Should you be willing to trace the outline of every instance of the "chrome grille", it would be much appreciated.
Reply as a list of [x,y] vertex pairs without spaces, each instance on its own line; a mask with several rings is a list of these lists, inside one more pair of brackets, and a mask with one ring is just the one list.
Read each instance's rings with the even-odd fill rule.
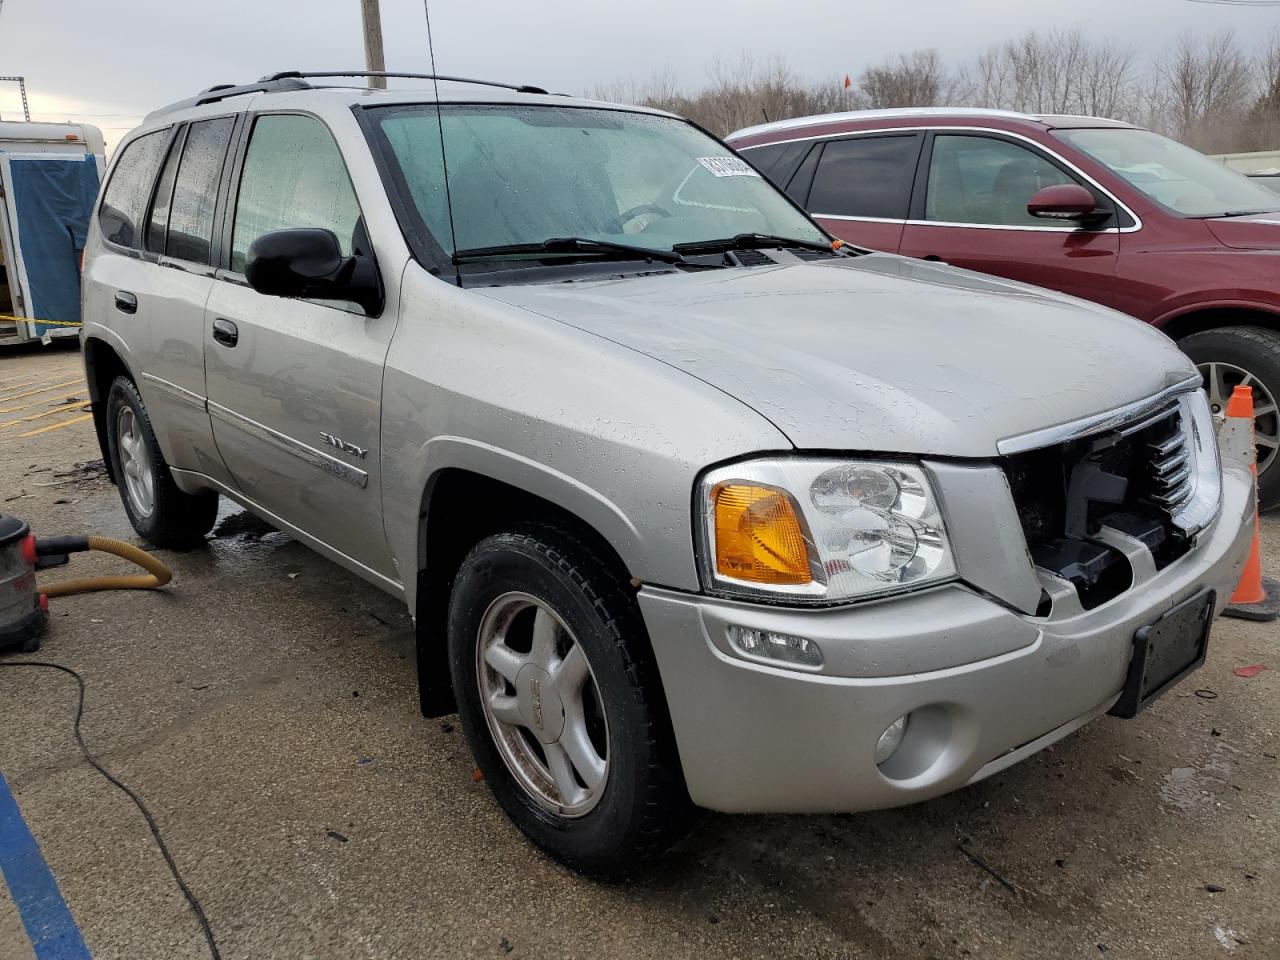
[[[1177,509],[1188,501],[1194,493],[1194,488],[1191,454],[1186,445],[1186,436],[1181,423],[1181,414],[1177,413],[1162,423],[1162,434],[1146,442],[1151,458],[1152,481],[1148,497],[1151,501],[1172,515]],[[1164,434],[1165,423],[1169,432]]]

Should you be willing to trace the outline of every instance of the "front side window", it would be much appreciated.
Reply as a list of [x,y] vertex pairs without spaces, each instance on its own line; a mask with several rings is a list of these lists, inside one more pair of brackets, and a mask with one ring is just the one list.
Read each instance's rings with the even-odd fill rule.
[[261,115],[255,123],[243,165],[234,217],[231,270],[243,274],[247,249],[258,236],[277,230],[297,228],[321,228],[333,231],[344,256],[351,255],[360,212],[351,181],[334,138],[320,121],[303,115]]
[[223,117],[190,124],[182,152],[171,200],[165,251],[168,256],[200,264],[209,264],[218,184],[234,124],[233,118]]
[[125,247],[140,248],[142,241],[142,222],[168,134],[167,129],[143,135],[127,144],[115,166],[104,194],[99,213],[99,223],[107,240]]
[[401,188],[423,224],[447,254],[544,242],[551,239],[578,238],[670,251],[678,244],[713,241],[746,233],[763,233],[819,243],[827,238],[753,167],[693,126],[673,118],[618,110],[514,105],[445,105],[440,109],[441,129],[435,105],[416,104],[369,110]]
[[934,138],[929,169],[925,213],[925,220],[961,224],[1020,226],[1045,226],[1045,221],[1028,214],[1027,204],[1040,189],[1053,185],[1076,183],[1066,173],[1037,153],[1009,141],[979,136],[938,134]]
[[1056,136],[1105,166],[1151,200],[1177,215],[1193,218],[1268,212],[1280,209],[1276,196],[1263,187],[1188,147],[1146,130],[1123,128],[1097,129],[1054,130]]
[[809,195],[808,208],[817,216],[840,216],[891,219],[907,218],[912,183],[915,173],[919,136],[911,134],[903,136],[873,136],[828,142],[822,151]]

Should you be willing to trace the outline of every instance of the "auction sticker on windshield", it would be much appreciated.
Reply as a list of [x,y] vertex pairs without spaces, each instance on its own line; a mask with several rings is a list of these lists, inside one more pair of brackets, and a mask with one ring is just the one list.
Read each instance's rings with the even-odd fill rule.
[[759,174],[747,162],[737,157],[723,156],[725,157],[700,157],[696,160],[715,177],[749,176],[758,178]]

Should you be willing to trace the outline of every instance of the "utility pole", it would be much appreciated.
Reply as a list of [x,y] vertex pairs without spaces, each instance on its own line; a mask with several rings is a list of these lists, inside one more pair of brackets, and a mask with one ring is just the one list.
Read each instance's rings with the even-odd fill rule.
[[[373,72],[385,71],[385,64],[379,4],[379,0],[360,0],[361,4],[366,62],[366,70]],[[368,82],[369,88],[385,89],[387,80],[383,77],[369,77]]]

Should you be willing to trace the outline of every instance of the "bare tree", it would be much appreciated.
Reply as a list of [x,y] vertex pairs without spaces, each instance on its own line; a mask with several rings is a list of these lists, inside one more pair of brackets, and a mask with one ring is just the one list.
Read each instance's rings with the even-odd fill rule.
[[1243,129],[1241,141],[1238,145],[1247,150],[1259,150],[1274,149],[1280,145],[1280,30],[1276,30],[1266,39],[1257,56],[1254,69],[1256,97]]
[[1119,117],[1133,113],[1138,101],[1134,87],[1135,54],[1132,49],[1107,42],[1090,42],[1079,29],[1044,34],[1033,31],[993,48],[979,57],[973,66],[963,71],[958,88],[973,105],[1011,109],[1038,114],[1078,114]]
[[1170,113],[1170,125],[1174,135],[1184,142],[1196,147],[1230,149],[1238,138],[1231,128],[1239,129],[1251,100],[1251,73],[1248,59],[1237,43],[1233,34],[1229,31],[1204,39],[1184,34],[1157,65],[1157,74],[1163,80]]
[[654,73],[646,82],[626,81],[595,89],[595,97],[653,105],[691,118],[718,134],[767,121],[861,107],[927,106],[941,104],[1006,108],[1036,114],[1080,114],[1128,120],[1175,137],[1207,152],[1280,149],[1280,29],[1253,51],[1245,51],[1230,32],[1206,38],[1185,35],[1150,68],[1141,68],[1131,48],[1073,30],[1027,33],[995,46],[958,70],[951,69],[936,50],[918,50],[896,55],[861,72],[852,91],[845,91],[838,79],[814,82],[801,79],[782,57],[760,59],[749,53],[713,61],[702,89],[689,91],[671,71]]
[[937,50],[929,49],[912,51],[865,70],[858,77],[856,92],[859,105],[871,108],[933,106],[945,101],[952,93],[953,81]]

